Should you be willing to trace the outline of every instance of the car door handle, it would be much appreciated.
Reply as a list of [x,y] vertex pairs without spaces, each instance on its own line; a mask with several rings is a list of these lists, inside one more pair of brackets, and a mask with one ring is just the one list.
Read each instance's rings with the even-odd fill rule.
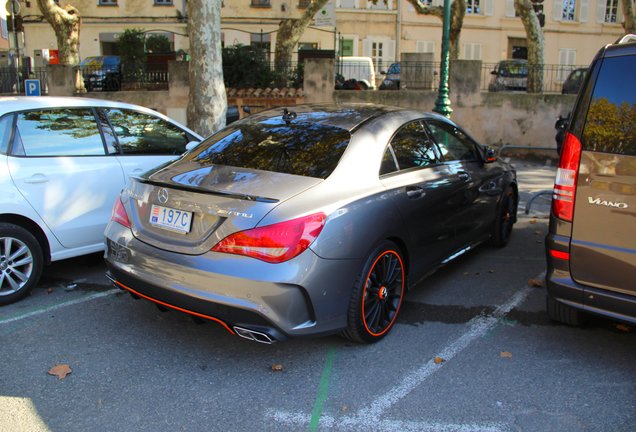
[[408,186],[406,189],[406,194],[409,199],[417,199],[422,197],[426,194],[423,188],[418,186]]
[[32,184],[36,184],[45,183],[49,181],[47,177],[43,174],[39,173],[35,174],[30,177],[25,179],[24,182],[27,183]]
[[471,178],[469,173],[463,171],[459,171],[461,172],[458,172],[458,176],[460,180],[465,181],[469,181],[470,179]]

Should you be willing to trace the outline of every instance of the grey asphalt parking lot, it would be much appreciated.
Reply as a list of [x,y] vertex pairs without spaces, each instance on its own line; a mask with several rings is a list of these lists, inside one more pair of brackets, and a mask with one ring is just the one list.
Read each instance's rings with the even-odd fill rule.
[[[197,325],[183,313],[162,313],[147,301],[136,301],[108,284],[100,256],[81,257],[49,266],[31,297],[0,309],[0,431],[485,431],[636,431],[636,341],[632,327],[599,318],[578,329],[550,323],[544,311],[545,289],[535,283],[542,279],[545,267],[543,239],[547,231],[548,199],[536,199],[526,216],[524,206],[537,192],[551,189],[555,167],[514,159],[520,179],[521,199],[519,217],[510,246],[498,250],[485,245],[450,264],[416,286],[408,295],[395,328],[389,336],[375,345],[355,345],[336,336],[288,341],[272,345],[262,345],[231,336],[215,324]],[[47,373],[55,365],[68,365],[72,372],[61,379]]]

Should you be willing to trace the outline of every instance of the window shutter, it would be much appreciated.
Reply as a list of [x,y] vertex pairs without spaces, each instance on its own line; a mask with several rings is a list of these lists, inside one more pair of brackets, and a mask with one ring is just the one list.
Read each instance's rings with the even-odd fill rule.
[[598,1],[597,6],[597,23],[604,23],[605,21],[605,15],[606,5],[607,0],[596,0]]
[[395,51],[396,43],[394,40],[390,40],[386,42],[386,49],[384,53],[382,61],[385,62],[392,62],[397,60],[395,57]]
[[493,16],[494,14],[494,0],[485,0],[484,11],[484,15],[489,16]]
[[514,0],[506,0],[506,9],[505,16],[508,17],[515,17],[515,11],[514,4]]
[[589,8],[589,0],[580,0],[579,21],[582,22],[587,22],[588,20]]
[[367,38],[366,38],[364,39],[363,40],[363,46],[362,55],[365,57],[371,57],[372,55],[372,41]]
[[553,9],[553,19],[556,21],[562,21],[563,13],[563,0],[554,0]]
[[435,45],[433,41],[417,41],[416,44],[416,52],[419,53],[435,53],[435,48],[434,50]]

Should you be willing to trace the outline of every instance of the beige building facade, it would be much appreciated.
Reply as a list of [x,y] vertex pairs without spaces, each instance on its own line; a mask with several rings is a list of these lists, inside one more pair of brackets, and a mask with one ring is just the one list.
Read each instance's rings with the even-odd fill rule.
[[[336,50],[341,55],[370,56],[379,67],[401,59],[401,53],[432,53],[435,60],[440,61],[442,21],[437,17],[418,14],[406,0],[379,0],[376,5],[370,0],[333,0],[321,13],[319,26],[311,26],[305,31],[298,49]],[[80,57],[117,53],[117,36],[126,29],[135,28],[151,33],[163,33],[169,38],[175,51],[188,49],[185,0],[75,0],[70,3],[79,9],[83,18],[80,45]],[[601,46],[614,41],[623,34],[621,0],[544,0],[545,63],[564,66],[588,64]],[[459,59],[480,60],[485,63],[495,63],[499,60],[524,56],[527,44],[525,32],[520,19],[516,17],[512,0],[467,0],[468,8],[461,33]],[[276,41],[276,30],[281,19],[301,16],[308,0],[222,0],[222,42],[224,46],[239,44],[260,47],[272,55]],[[24,21],[24,53],[35,59],[44,50],[57,48],[52,28],[42,19],[35,0],[21,2]],[[444,0],[421,0],[433,6],[441,5]]]

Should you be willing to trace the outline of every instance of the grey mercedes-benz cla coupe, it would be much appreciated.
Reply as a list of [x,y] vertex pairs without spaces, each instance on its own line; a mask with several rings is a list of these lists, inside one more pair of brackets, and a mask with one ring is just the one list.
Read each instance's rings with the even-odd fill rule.
[[500,247],[507,243],[516,217],[518,197],[515,171],[508,164],[497,160],[492,150],[476,143],[461,128],[442,116],[412,110],[374,105],[315,105],[265,111],[235,123],[213,135],[179,159],[131,180],[114,206],[112,219],[106,229],[108,277],[119,287],[159,305],[219,323],[231,334],[266,343],[298,336],[339,333],[357,342],[368,343],[382,339],[394,325],[407,289],[440,266],[487,240]]

